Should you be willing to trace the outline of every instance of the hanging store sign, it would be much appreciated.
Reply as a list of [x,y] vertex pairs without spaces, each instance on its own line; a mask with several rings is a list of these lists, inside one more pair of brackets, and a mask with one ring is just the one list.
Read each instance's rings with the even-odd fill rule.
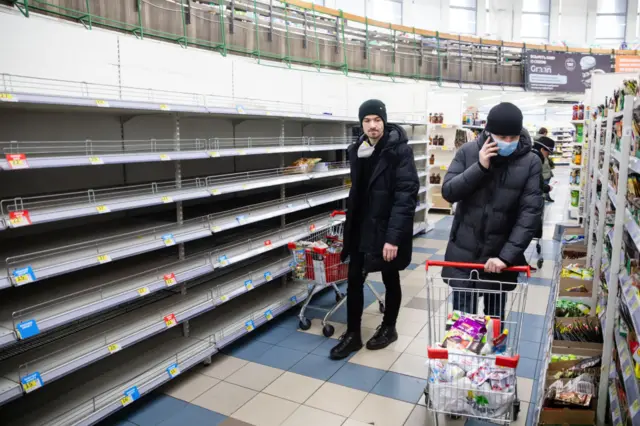
[[525,52],[525,78],[527,90],[547,92],[567,92],[582,93],[591,87],[591,78],[593,74],[602,73],[608,73],[612,71],[610,55],[600,55],[584,53],[552,52],[531,50]]
[[616,55],[615,60],[615,72],[635,72],[640,71],[640,56],[628,55],[630,56],[624,55]]

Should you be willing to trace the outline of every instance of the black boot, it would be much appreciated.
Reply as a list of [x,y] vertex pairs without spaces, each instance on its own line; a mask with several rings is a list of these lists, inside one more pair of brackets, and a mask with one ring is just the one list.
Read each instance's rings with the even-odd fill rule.
[[355,352],[361,349],[363,345],[360,333],[356,332],[347,332],[341,336],[340,341],[336,346],[331,349],[330,354],[330,359],[337,360],[343,359],[349,356],[353,352]]
[[554,202],[553,198],[552,200],[551,197],[548,195],[545,196],[545,201],[548,202],[552,202],[550,203]]
[[372,338],[368,341],[366,345],[367,349],[372,350],[376,350],[385,348],[398,339],[398,335],[396,331],[394,326],[390,326],[383,324],[377,328],[375,333]]

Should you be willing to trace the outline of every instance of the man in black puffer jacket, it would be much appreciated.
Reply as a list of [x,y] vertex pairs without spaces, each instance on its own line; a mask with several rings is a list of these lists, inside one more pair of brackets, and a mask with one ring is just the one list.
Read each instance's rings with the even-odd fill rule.
[[411,261],[414,217],[420,183],[416,169],[412,150],[408,144],[406,132],[399,126],[387,123],[386,107],[380,100],[370,100],[363,103],[358,111],[364,134],[362,138],[348,149],[352,184],[347,203],[348,207],[344,233],[343,263],[349,256],[347,300],[348,329],[341,339],[340,343],[330,351],[331,359],[343,359],[362,347],[361,332],[361,321],[364,300],[363,287],[368,272],[381,271],[386,291],[384,320],[367,344],[367,348],[372,350],[385,348],[397,339],[395,327],[401,303],[401,292],[399,271],[405,269]]
[[[485,129],[474,142],[464,144],[456,154],[443,181],[442,195],[451,203],[458,202],[445,256],[445,261],[476,263],[484,263],[484,271],[480,272],[479,279],[516,283],[518,273],[503,271],[506,267],[527,265],[524,253],[534,236],[541,226],[543,203],[540,159],[532,152],[532,143],[528,132],[522,128],[523,117],[520,109],[510,103],[501,103],[490,110]],[[468,269],[445,267],[441,274],[455,290],[453,296],[454,309],[476,314],[479,295],[483,295],[485,315],[503,318],[506,294],[502,292],[515,289],[515,284],[488,284],[470,280],[471,275]],[[483,294],[482,290],[492,290],[496,292]],[[463,288],[474,289],[470,291],[459,291]]]

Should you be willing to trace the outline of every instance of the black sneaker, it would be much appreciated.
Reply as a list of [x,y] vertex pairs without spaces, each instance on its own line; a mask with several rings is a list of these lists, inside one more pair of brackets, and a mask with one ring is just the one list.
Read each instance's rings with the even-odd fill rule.
[[550,198],[552,197],[547,196],[545,198],[546,203],[547,202],[553,203],[554,201],[554,200]]
[[372,338],[368,341],[366,345],[367,349],[372,350],[376,350],[385,348],[398,339],[398,335],[394,327],[381,324],[377,329],[375,333]]
[[361,338],[360,333],[352,332],[346,332],[341,336],[340,341],[336,346],[331,349],[330,354],[330,359],[337,360],[343,359],[349,356],[353,352],[360,350],[363,346]]

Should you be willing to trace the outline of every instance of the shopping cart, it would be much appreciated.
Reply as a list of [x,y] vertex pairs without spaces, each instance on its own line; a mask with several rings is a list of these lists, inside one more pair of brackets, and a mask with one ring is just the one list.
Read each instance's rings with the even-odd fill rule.
[[[322,322],[324,336],[329,337],[333,335],[335,331],[334,326],[328,323],[329,318],[346,302],[346,295],[339,289],[338,284],[347,281],[348,273],[348,262],[342,263],[340,259],[342,251],[344,220],[335,220],[329,227],[321,231],[315,232],[305,239],[297,242],[290,242],[288,246],[293,256],[293,279],[307,282],[309,286],[309,295],[304,302],[299,314],[299,327],[304,330],[311,328],[311,320],[306,317],[306,309],[310,308],[326,312]],[[332,287],[335,293],[336,304],[328,309],[308,305],[314,295],[328,286]],[[384,303],[382,297],[367,280],[366,284],[378,300],[380,312],[384,312]],[[345,211],[335,211],[331,213],[331,217],[345,215]]]
[[[428,350],[429,377],[425,392],[427,406],[434,414],[436,426],[440,414],[456,417],[463,416],[482,419],[496,423],[507,424],[517,419],[520,407],[517,391],[516,369],[519,361],[518,349],[527,293],[527,282],[510,283],[484,279],[484,264],[448,262],[427,260],[426,265],[427,274]],[[462,280],[444,278],[429,267],[435,266],[469,269],[469,277]],[[526,273],[530,277],[530,267],[508,267],[506,271]]]

